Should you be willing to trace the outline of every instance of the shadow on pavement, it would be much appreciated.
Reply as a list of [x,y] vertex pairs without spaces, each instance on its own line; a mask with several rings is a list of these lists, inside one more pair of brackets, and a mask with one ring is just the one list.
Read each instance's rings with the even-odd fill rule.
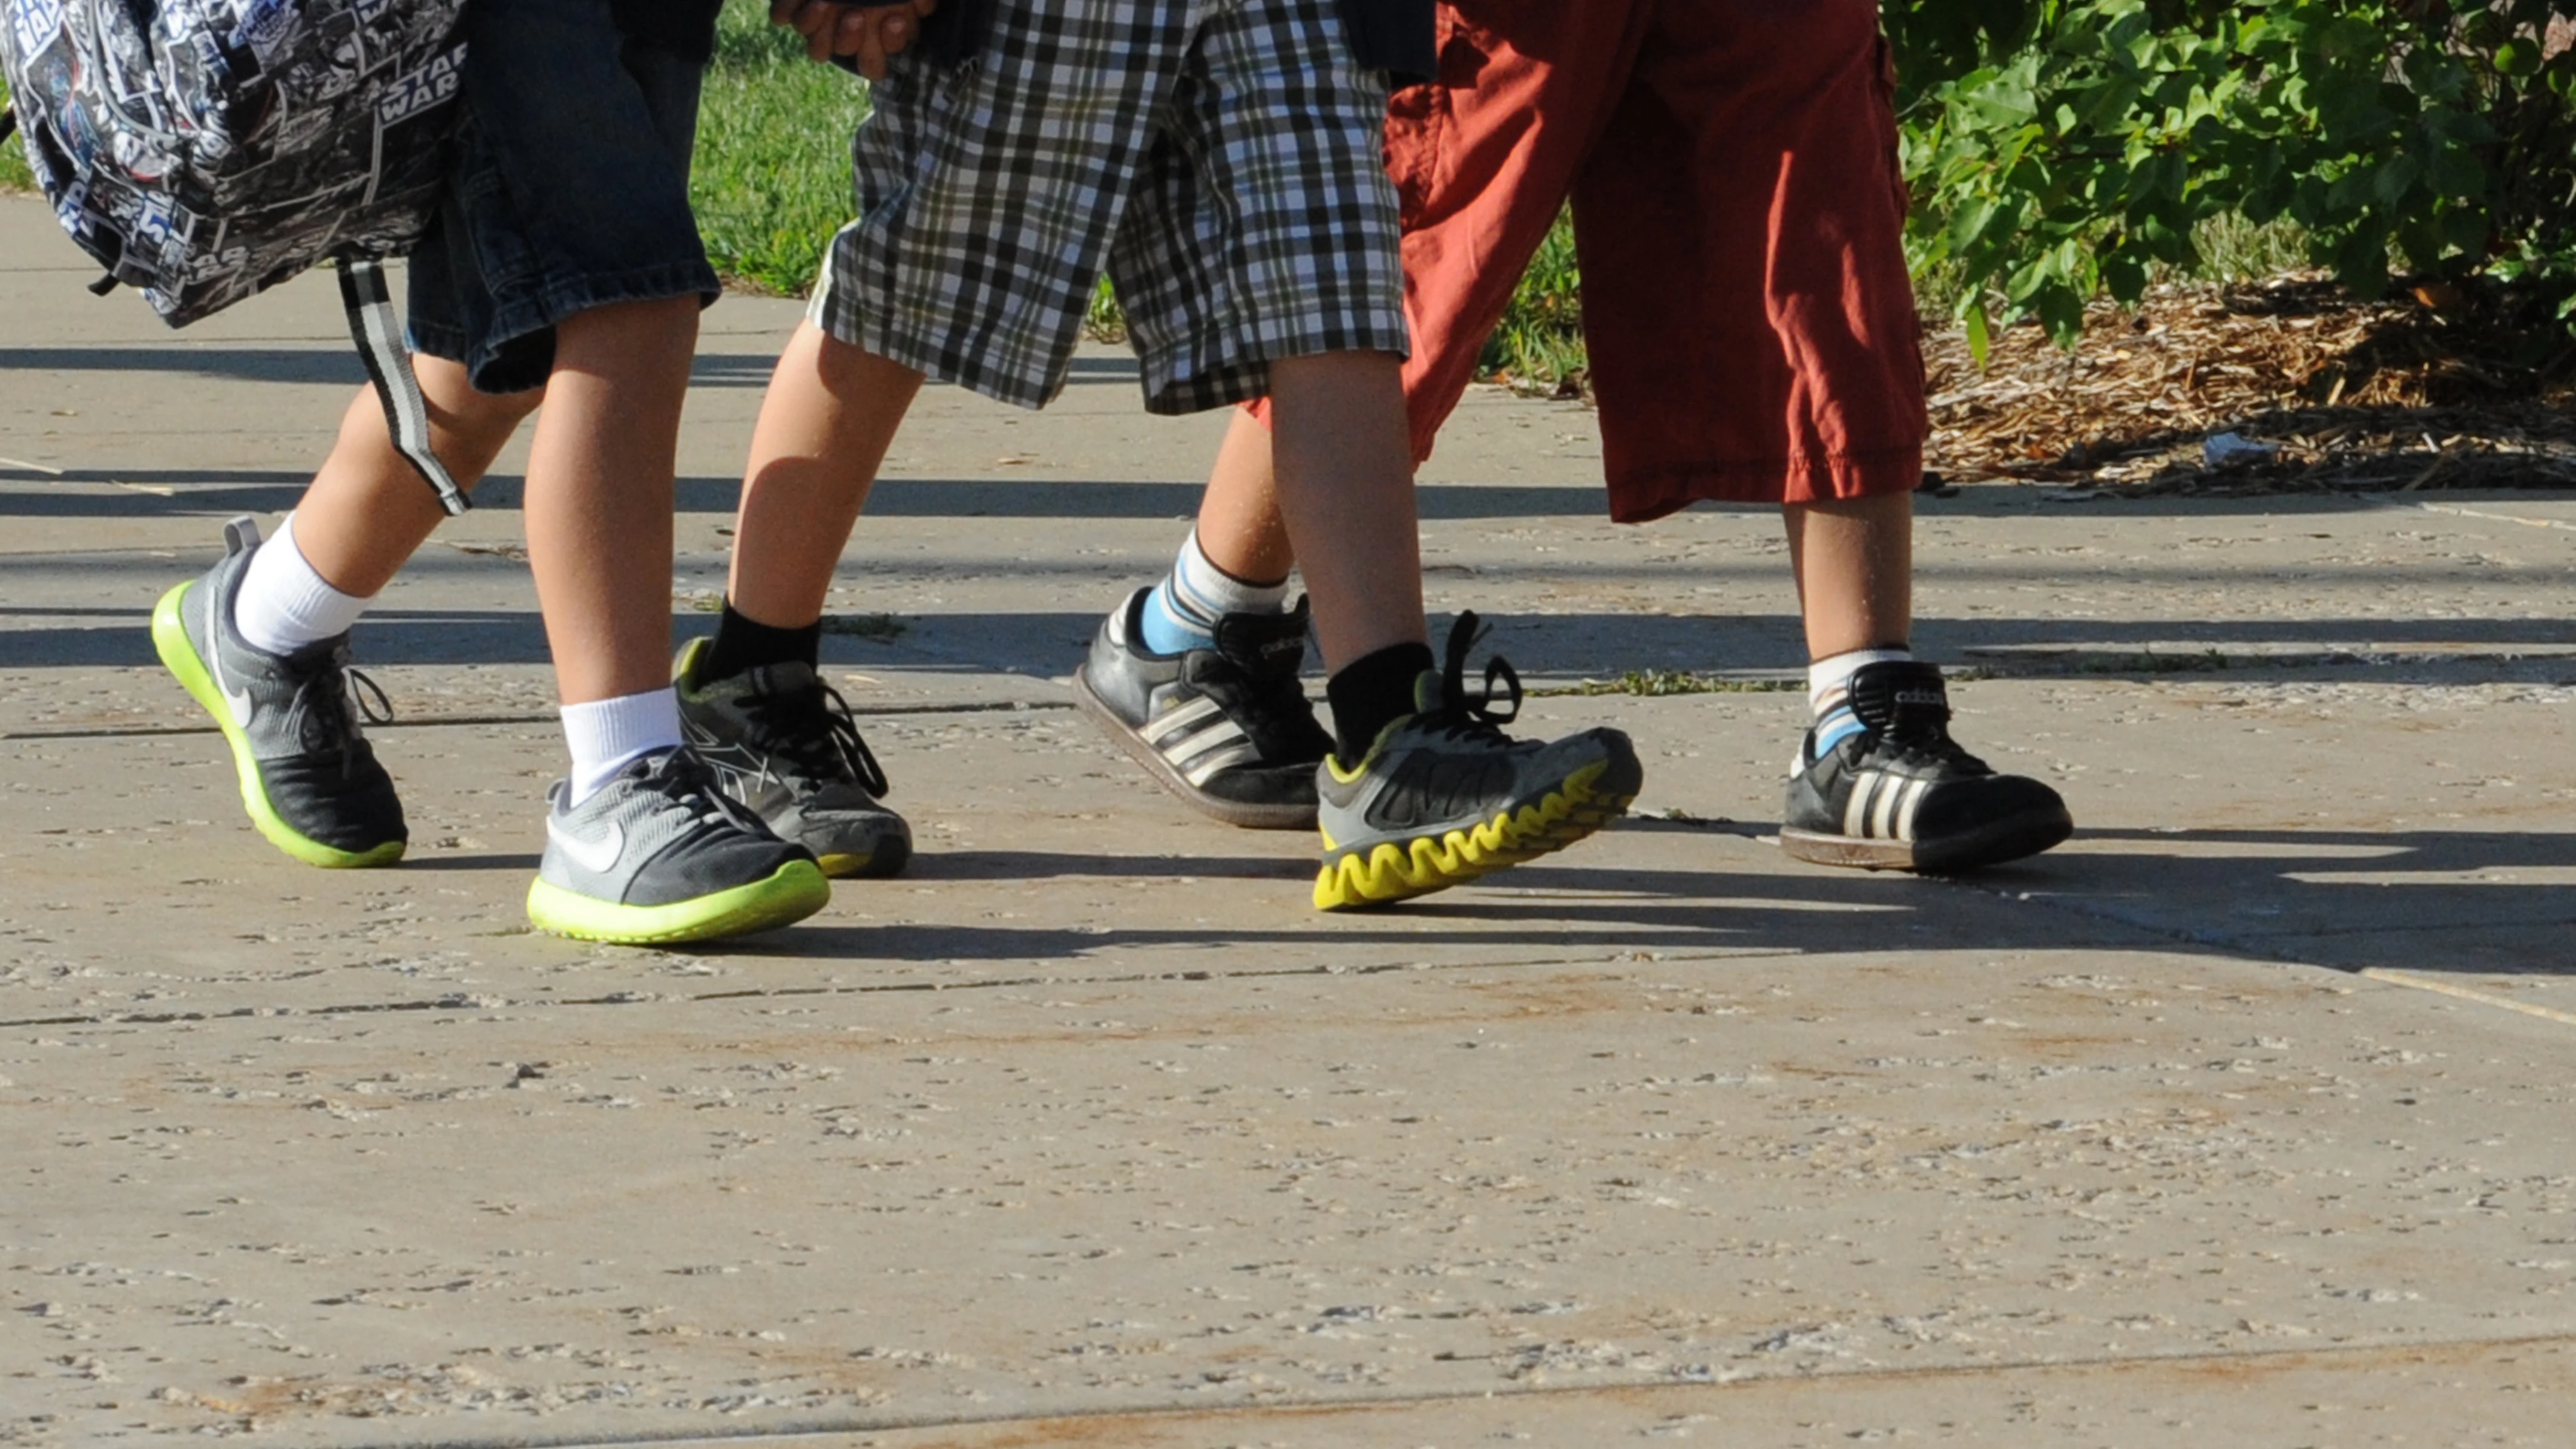
[[[1957,668],[2011,677],[2239,684],[2576,683],[2576,654],[2566,653],[2566,625],[2533,619],[2276,619],[2113,622],[1926,616],[1915,636],[1922,654]],[[1484,645],[1526,674],[1615,679],[1628,672],[1795,669],[1805,661],[1796,618],[1774,597],[1748,587],[1744,612],[1677,615],[1598,613],[1519,615],[1479,608],[1492,630]],[[10,606],[0,619],[95,619],[89,627],[0,629],[11,668],[129,665],[147,657],[150,601],[196,571],[192,560],[140,557],[69,561],[44,555],[0,560],[0,594],[29,597],[37,575],[77,568],[85,588],[120,589],[134,605]],[[895,616],[906,627],[894,646],[997,671],[1051,677],[1069,670],[1102,615],[1125,595],[1126,583],[1102,584],[1086,569],[1097,599],[1079,611],[949,612]],[[357,638],[366,665],[548,663],[541,621],[532,610],[406,608],[396,605],[370,611]],[[431,547],[407,571],[411,581],[524,565]],[[826,644],[827,661],[886,660],[885,643],[836,634]],[[2046,645],[2080,634],[2081,650],[1970,654],[2020,644]],[[712,619],[684,609],[675,616],[679,634],[706,633]],[[842,608],[867,611],[869,580],[844,570],[859,595]],[[1490,579],[1495,600],[1508,605],[1511,580]],[[1451,615],[1432,617],[1433,638],[1444,637]],[[900,576],[885,583],[889,593],[912,585]]]
[[2081,831],[2072,847],[2042,860],[2050,878],[2037,884],[1975,878],[1978,886],[2028,892],[2034,901],[2165,933],[2190,944],[2344,969],[2390,968],[2432,973],[2576,975],[2576,833],[2518,830],[2150,829]]
[[[2508,831],[2091,831],[2063,851],[1953,880],[1765,864],[1751,872],[1720,841],[1771,833],[1771,824],[1732,822],[1702,827],[1641,819],[1621,824],[1618,833],[1701,834],[1711,843],[1705,864],[1641,869],[1586,865],[1580,846],[1573,854],[1495,875],[1469,891],[1424,897],[1377,912],[1319,916],[1300,929],[1069,930],[930,924],[851,927],[816,921],[766,945],[801,955],[991,960],[1086,956],[1117,948],[1250,946],[1309,941],[1453,948],[1481,942],[1509,950],[1838,953],[1861,949],[2045,949],[2102,944],[2103,925],[2142,930],[2154,947],[2357,971],[2378,967],[2433,973],[2576,975],[2576,834]],[[1307,879],[1313,857],[1284,836],[1278,857],[1128,857],[992,851],[921,855],[904,881]],[[2515,871],[2548,872],[2547,879],[2515,881]]]

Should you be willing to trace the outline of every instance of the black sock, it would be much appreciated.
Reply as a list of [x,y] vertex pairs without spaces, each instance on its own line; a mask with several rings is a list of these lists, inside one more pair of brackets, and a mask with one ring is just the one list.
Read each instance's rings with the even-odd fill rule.
[[799,661],[810,667],[818,666],[821,619],[800,628],[783,628],[760,623],[738,612],[728,600],[723,608],[717,631],[699,669],[698,682],[702,684],[736,676],[761,666]]
[[1336,757],[1347,767],[1361,762],[1386,724],[1416,711],[1415,687],[1420,674],[1435,668],[1435,658],[1428,644],[1407,643],[1386,647],[1349,664],[1328,678],[1327,695],[1337,734]]

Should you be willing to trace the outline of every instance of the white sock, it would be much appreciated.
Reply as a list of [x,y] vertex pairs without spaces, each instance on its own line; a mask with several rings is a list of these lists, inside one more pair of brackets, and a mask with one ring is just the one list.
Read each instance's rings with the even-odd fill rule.
[[274,537],[264,542],[253,555],[235,602],[235,628],[251,646],[272,654],[287,654],[349,631],[372,600],[341,593],[320,576],[302,554],[293,536],[293,514],[289,514]]
[[1849,681],[1861,668],[1877,663],[1911,661],[1911,649],[1901,647],[1850,651],[1813,662],[1809,668],[1812,748],[1819,759],[1841,740],[1866,729],[1849,705]]
[[680,746],[682,739],[676,694],[668,686],[643,693],[587,703],[561,706],[560,715],[572,762],[568,804],[576,805],[587,799],[640,756]]
[[1284,608],[1291,586],[1287,579],[1271,585],[1250,584],[1227,573],[1207,559],[1194,527],[1163,583],[1157,587],[1144,612],[1144,644],[1156,653],[1171,654],[1211,646],[1216,622],[1228,613],[1278,613]]

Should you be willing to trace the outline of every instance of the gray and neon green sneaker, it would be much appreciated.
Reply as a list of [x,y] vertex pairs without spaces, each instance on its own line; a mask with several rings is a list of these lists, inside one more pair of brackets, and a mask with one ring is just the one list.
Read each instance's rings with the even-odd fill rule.
[[[1642,766],[1626,734],[1602,727],[1552,742],[1513,740],[1500,727],[1516,718],[1523,691],[1512,668],[1498,657],[1489,661],[1480,698],[1469,699],[1463,681],[1465,657],[1476,636],[1476,615],[1465,613],[1452,630],[1443,671],[1426,671],[1416,683],[1417,712],[1386,725],[1364,758],[1351,767],[1328,755],[1317,774],[1324,857],[1313,895],[1319,910],[1351,909],[1379,905],[1454,886],[1574,844],[1623,814],[1642,786]],[[1494,704],[1497,681],[1508,691],[1508,706]]]
[[830,886],[809,850],[776,837],[760,819],[720,790],[712,770],[689,749],[682,747],[646,754],[580,803],[567,804],[568,782],[559,781],[550,789],[547,843],[526,903],[532,924],[553,934],[622,944],[647,945],[702,941],[776,928],[809,916],[829,902]]
[[684,646],[675,667],[675,688],[686,740],[713,771],[724,792],[756,813],[779,837],[805,845],[830,877],[885,877],[900,873],[912,854],[912,835],[904,818],[881,802],[891,788],[840,695],[803,662],[762,665],[730,678],[705,682],[699,672],[711,641],[697,638]]
[[233,753],[245,807],[258,831],[287,854],[312,865],[337,868],[386,866],[402,858],[408,835],[394,786],[362,734],[361,718],[381,724],[392,717],[382,691],[350,665],[346,633],[281,656],[245,642],[234,626],[234,602],[260,539],[256,523],[245,515],[225,525],[227,555],[205,575],[168,590],[153,611],[151,633],[160,659],[213,719]]

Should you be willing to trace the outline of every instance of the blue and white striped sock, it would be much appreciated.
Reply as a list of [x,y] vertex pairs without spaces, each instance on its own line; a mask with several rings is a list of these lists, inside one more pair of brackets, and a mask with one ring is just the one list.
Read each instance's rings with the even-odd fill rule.
[[1910,648],[1900,646],[1850,651],[1810,663],[1809,675],[1812,724],[1810,755],[1819,759],[1843,740],[1867,729],[1850,706],[1849,682],[1859,670],[1871,664],[1911,661]]
[[1231,576],[1207,559],[1194,528],[1165,580],[1157,585],[1142,612],[1142,644],[1155,654],[1170,655],[1213,647],[1216,622],[1228,613],[1278,613],[1284,609],[1291,587],[1287,579],[1266,585],[1249,583]]

